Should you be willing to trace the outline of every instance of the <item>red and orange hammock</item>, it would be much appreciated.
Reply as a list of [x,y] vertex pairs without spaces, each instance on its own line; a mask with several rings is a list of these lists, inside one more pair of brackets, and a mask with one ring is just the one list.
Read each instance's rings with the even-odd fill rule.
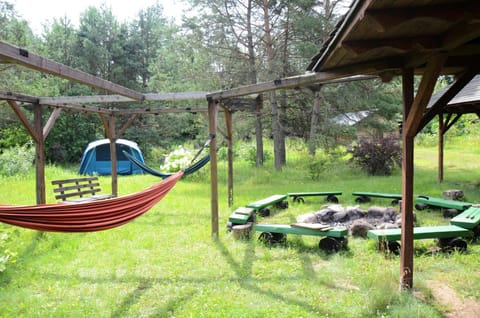
[[183,172],[181,171],[172,175],[161,182],[141,191],[120,197],[99,201],[92,201],[88,202],[67,204],[63,203],[55,204],[47,204],[27,206],[0,205],[0,221],[8,224],[41,231],[60,232],[90,232],[110,229],[127,223],[146,212],[162,199],[175,185],[179,179],[183,176]]

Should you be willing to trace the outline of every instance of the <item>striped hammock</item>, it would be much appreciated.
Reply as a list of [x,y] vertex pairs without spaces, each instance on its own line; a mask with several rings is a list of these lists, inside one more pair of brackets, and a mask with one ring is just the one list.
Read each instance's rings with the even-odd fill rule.
[[175,185],[183,175],[182,170],[144,190],[123,196],[105,200],[84,202],[80,203],[67,203],[32,205],[19,206],[17,205],[0,205],[0,221],[8,224],[41,231],[58,232],[89,232],[105,230],[120,226],[129,222],[145,213],[162,199]]

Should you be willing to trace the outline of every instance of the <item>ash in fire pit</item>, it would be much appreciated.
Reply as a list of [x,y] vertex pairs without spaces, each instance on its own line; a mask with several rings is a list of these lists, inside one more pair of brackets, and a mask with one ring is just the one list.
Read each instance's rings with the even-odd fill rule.
[[384,207],[372,206],[366,211],[362,210],[359,206],[350,206],[344,207],[341,205],[336,204],[325,206],[320,210],[314,213],[303,214],[297,217],[297,222],[302,223],[317,223],[328,224],[332,226],[344,226],[348,227],[352,236],[366,237],[368,230],[374,229],[391,228],[399,228],[401,225],[401,215],[392,207]]

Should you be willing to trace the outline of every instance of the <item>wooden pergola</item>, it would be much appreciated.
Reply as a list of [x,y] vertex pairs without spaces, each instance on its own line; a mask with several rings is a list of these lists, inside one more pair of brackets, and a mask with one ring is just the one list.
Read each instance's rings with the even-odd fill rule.
[[[386,83],[396,76],[402,76],[403,98],[403,119],[402,204],[402,245],[400,265],[400,289],[409,289],[413,287],[413,171],[414,138],[421,128],[437,115],[442,114],[447,104],[480,71],[480,3],[476,0],[355,0],[346,15],[309,65],[305,74],[211,93],[177,94],[143,94],[43,58],[22,49],[0,42],[0,62],[17,64],[89,85],[118,95],[86,96],[67,98],[41,98],[9,93],[0,93],[0,99],[6,99],[37,143],[37,203],[43,203],[41,195],[45,192],[43,169],[43,143],[60,112],[64,108],[98,113],[104,123],[108,138],[112,141],[119,137],[139,114],[168,112],[164,110],[142,109],[128,111],[131,116],[119,131],[115,131],[115,115],[126,111],[86,106],[82,103],[97,103],[119,101],[177,100],[192,98],[207,99],[208,106],[204,111],[208,113],[209,133],[216,136],[218,129],[218,112],[224,110],[226,126],[225,136],[231,146],[232,111],[228,105],[241,97],[282,89],[291,89],[318,84],[357,79],[361,76],[378,76]],[[210,146],[211,166],[211,216],[212,236],[217,237],[219,232],[218,216],[217,140],[213,139]],[[427,109],[437,78],[446,74],[455,76],[456,80],[439,98],[440,102]],[[19,106],[19,101],[34,105],[34,124],[29,123]],[[232,148],[229,147],[229,203],[233,188]],[[44,127],[41,121],[42,108],[45,104],[53,108],[50,118]],[[414,75],[421,75],[420,85],[414,88]],[[255,111],[258,105],[251,103],[250,111]],[[115,184],[116,176],[112,176],[112,190]],[[189,111],[201,112],[199,110],[183,109]]]
[[[442,114],[449,101],[480,72],[480,3],[475,0],[417,0],[355,0],[348,12],[307,68],[308,74],[207,94],[210,113],[215,113],[216,104],[229,98],[281,89],[288,89],[360,75],[377,75],[386,83],[396,76],[401,76],[403,93],[402,174],[402,229],[400,267],[400,289],[409,291],[413,286],[413,202],[414,160],[414,138],[423,126],[437,115]],[[427,110],[437,78],[442,75],[455,75],[455,82],[439,97],[439,101]],[[218,215],[218,202],[216,184],[216,157],[212,155],[212,215]],[[420,84],[415,89],[414,82],[414,75],[421,75]],[[213,116],[210,121],[210,130],[214,133],[216,122]],[[212,229],[216,225],[212,217]]]

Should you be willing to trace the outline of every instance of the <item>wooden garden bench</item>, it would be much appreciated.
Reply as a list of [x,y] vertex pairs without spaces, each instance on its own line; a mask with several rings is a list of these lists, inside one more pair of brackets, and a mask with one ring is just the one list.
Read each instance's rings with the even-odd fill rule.
[[[469,230],[455,225],[444,225],[442,226],[436,226],[414,227],[414,233],[413,237],[415,240],[420,239],[439,239],[439,245],[444,248],[454,248],[462,250],[466,250],[466,242],[457,238],[469,237],[473,234]],[[380,229],[367,231],[367,237],[379,241],[379,249],[387,249],[394,252],[398,252],[400,246],[397,241],[401,240],[401,228],[396,229]]]
[[288,206],[287,195],[282,195],[276,194],[261,200],[250,203],[246,205],[247,208],[251,208],[259,212],[261,216],[265,217],[270,215],[270,211],[267,207],[273,206],[284,209],[289,207]]
[[284,243],[286,240],[286,235],[288,234],[303,235],[318,236],[325,237],[319,241],[319,247],[324,250],[331,251],[337,251],[347,246],[348,240],[347,241],[348,229],[345,227],[332,227],[328,225],[320,224],[296,223],[291,225],[281,224],[264,224],[260,223],[254,225],[254,230],[258,232],[262,232],[259,237],[260,240],[270,244],[277,243]]
[[288,193],[288,196],[291,197],[293,202],[299,202],[303,203],[304,201],[303,197],[320,196],[325,196],[327,202],[338,203],[339,201],[337,197],[337,195],[341,195],[343,193],[339,191],[329,191],[327,192],[300,192]]
[[472,206],[458,215],[451,219],[450,222],[452,224],[469,230],[473,230],[475,235],[480,234],[480,207],[474,207]]
[[100,184],[97,177],[86,177],[84,178],[79,178],[59,180],[55,180],[51,181],[51,184],[56,187],[53,190],[55,195],[55,199],[64,202],[74,202],[78,203],[83,202],[98,200],[103,200],[115,197],[111,194],[96,194],[101,192]]
[[452,200],[437,198],[426,196],[418,196],[415,200],[416,204],[415,206],[417,210],[421,210],[429,206],[442,208],[449,209],[454,209],[461,212],[467,209],[472,206],[472,203],[464,202],[460,201]]
[[352,195],[357,196],[359,197],[354,200],[358,203],[363,203],[370,202],[372,197],[389,199],[393,199],[391,203],[392,205],[396,205],[402,199],[402,195],[400,194],[386,193],[366,192],[353,192]]
[[255,220],[255,210],[252,208],[243,207],[239,207],[229,216],[229,220],[228,220],[231,224],[232,225],[240,225],[245,224],[248,222],[254,222]]

